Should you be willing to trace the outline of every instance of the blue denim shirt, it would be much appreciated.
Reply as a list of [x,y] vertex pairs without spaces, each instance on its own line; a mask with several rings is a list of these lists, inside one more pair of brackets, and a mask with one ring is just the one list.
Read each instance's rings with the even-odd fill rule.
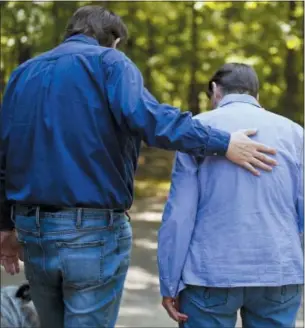
[[0,118],[0,163],[1,169],[0,182],[0,229],[11,227],[9,219],[9,203],[13,202],[40,205],[51,205],[71,207],[89,207],[127,210],[132,204],[134,174],[136,169],[141,140],[145,141],[148,145],[173,150],[178,150],[200,156],[213,152],[223,155],[227,149],[230,137],[228,133],[205,127],[197,120],[193,120],[190,113],[182,113],[177,109],[165,104],[160,104],[144,87],[141,73],[131,61],[122,53],[114,49],[101,47],[95,39],[82,35],[77,35],[68,39],[57,47],[20,65],[12,74],[5,93]]
[[277,159],[279,165],[273,169],[272,173],[262,172],[259,178],[248,174],[244,169],[235,166],[225,159],[216,157],[206,157],[202,163],[195,160],[192,156],[180,153],[177,154],[172,176],[172,182],[169,196],[164,212],[158,239],[158,260],[162,295],[173,297],[187,284],[211,287],[264,286],[275,286],[303,283],[303,257],[300,239],[304,224],[303,163],[303,129],[292,121],[263,109],[252,96],[232,94],[224,97],[216,110],[197,116],[201,121],[214,127],[231,131],[239,129],[258,128],[257,141],[266,143],[278,150]]

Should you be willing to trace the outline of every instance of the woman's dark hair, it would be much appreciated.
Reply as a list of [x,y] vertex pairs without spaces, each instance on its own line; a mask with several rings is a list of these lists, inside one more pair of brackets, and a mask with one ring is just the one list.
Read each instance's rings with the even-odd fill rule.
[[238,93],[242,94],[244,93],[252,95],[253,97],[257,97],[259,89],[259,81],[256,73],[254,69],[250,66],[245,64],[237,63],[229,63],[222,66],[214,75],[210,80],[208,86],[207,94],[208,98],[211,98],[213,92],[212,87],[212,82],[214,82],[221,87],[223,94],[224,95],[232,93]]
[[68,23],[66,28],[65,39],[77,34],[84,34],[88,36],[93,37],[98,41],[101,46],[111,47],[114,41],[118,38],[120,38],[120,42],[126,41],[128,36],[128,31],[126,26],[120,17],[112,12],[107,10],[101,6],[93,5],[80,7],[73,15],[70,19]]

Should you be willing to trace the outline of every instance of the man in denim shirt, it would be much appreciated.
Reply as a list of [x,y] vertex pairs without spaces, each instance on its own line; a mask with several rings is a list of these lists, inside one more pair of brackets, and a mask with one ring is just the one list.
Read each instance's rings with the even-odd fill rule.
[[[269,143],[278,149],[279,166],[270,174],[262,174],[260,178],[256,179],[237,167],[219,157],[207,157],[201,160],[186,154],[178,153],[173,171],[170,193],[164,212],[162,225],[159,234],[158,257],[161,291],[164,298],[163,304],[173,319],[184,322],[180,326],[187,328],[214,327],[235,328],[237,312],[240,308],[244,327],[283,328],[293,327],[301,300],[301,286],[303,282],[303,256],[300,238],[303,232],[304,219],[303,168],[303,131],[302,127],[283,117],[272,113],[262,108],[258,101],[258,77],[251,67],[241,64],[226,64],[216,72],[209,84],[209,94],[215,110],[197,116],[203,124],[230,131],[257,125],[259,129],[256,140]],[[178,294],[180,303],[179,313],[177,302]]]
[[199,120],[193,120],[190,113],[182,113],[169,105],[161,104],[144,88],[142,76],[136,66],[122,53],[113,48],[127,37],[127,29],[119,17],[98,6],[86,6],[75,12],[68,25],[64,42],[55,48],[22,64],[12,74],[4,96],[0,126],[0,163],[1,169],[0,200],[1,260],[8,272],[15,273],[18,269],[17,255],[19,250],[14,240],[14,226],[24,250],[25,273],[31,288],[31,294],[39,315],[42,327],[114,327],[117,316],[127,269],[129,264],[132,233],[125,212],[131,207],[133,195],[133,183],[141,141],[155,147],[186,152],[201,158],[208,154],[223,156],[256,174],[255,167],[270,170],[275,161],[263,155],[260,151],[274,153],[271,149],[251,140],[241,132],[231,134],[202,125]]

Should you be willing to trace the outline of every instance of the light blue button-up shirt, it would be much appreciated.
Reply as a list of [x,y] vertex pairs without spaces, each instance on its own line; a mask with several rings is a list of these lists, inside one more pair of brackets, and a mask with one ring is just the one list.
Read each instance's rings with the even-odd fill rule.
[[258,128],[259,132],[254,139],[277,149],[276,157],[279,165],[273,169],[272,173],[262,172],[260,177],[255,177],[245,170],[236,166],[225,159],[215,156],[207,157],[200,163],[189,155],[177,153],[172,176],[172,182],[169,196],[165,209],[158,239],[158,260],[161,292],[163,296],[175,297],[188,284],[212,287],[265,286],[276,286],[303,283],[303,255],[300,238],[303,231],[304,212],[303,173],[303,128],[287,119],[263,109],[254,97],[247,95],[230,94],[224,97],[216,110],[195,117],[205,124],[232,132],[239,129]]

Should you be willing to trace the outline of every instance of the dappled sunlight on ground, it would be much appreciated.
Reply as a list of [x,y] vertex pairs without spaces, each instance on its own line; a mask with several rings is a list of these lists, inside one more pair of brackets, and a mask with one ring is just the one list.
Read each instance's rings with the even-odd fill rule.
[[149,249],[156,250],[157,250],[157,241],[154,242],[147,239],[137,239],[139,240],[135,240],[134,243],[137,246]]
[[157,276],[150,273],[142,268],[133,266],[129,270],[127,280],[125,286],[126,289],[129,290],[141,289],[145,289],[153,285],[158,287],[159,285],[159,281]]
[[146,315],[150,316],[153,315],[152,311],[138,306],[134,307],[130,307],[126,306],[127,307],[123,307],[120,313],[120,314],[124,316],[125,315],[131,316],[136,315]]
[[160,216],[156,215],[156,213],[154,212],[145,212],[141,213],[134,215],[134,219],[136,220],[140,220],[150,222],[160,222]]

